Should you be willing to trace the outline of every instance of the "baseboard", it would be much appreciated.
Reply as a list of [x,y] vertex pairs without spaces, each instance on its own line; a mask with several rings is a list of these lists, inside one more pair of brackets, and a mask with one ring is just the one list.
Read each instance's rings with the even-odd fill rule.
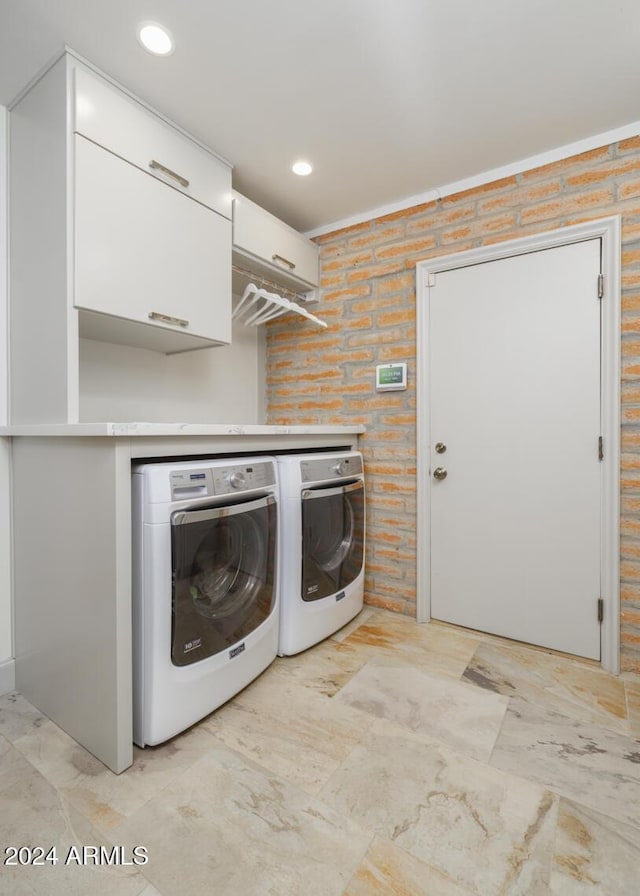
[[11,658],[4,661],[0,662],[0,696],[15,691],[15,660]]

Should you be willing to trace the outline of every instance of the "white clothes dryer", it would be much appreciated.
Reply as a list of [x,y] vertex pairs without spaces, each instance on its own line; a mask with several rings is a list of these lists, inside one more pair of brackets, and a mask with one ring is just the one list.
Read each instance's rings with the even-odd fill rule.
[[278,493],[277,464],[273,458],[260,457],[139,464],[132,469],[133,529],[133,670],[134,742],[140,746],[158,744],[174,736],[216,709],[258,676],[276,658],[279,620],[278,579]]
[[280,634],[278,652],[281,656],[295,654],[317,643],[335,632],[356,616],[363,607],[365,532],[365,487],[362,457],[358,451],[336,452],[278,456],[281,504],[280,554],[281,584]]

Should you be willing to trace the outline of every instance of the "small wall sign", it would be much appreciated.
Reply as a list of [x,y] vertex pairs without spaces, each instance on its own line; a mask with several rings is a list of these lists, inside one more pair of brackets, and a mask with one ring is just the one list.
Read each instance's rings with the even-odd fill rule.
[[376,365],[376,391],[406,390],[407,386],[407,362]]

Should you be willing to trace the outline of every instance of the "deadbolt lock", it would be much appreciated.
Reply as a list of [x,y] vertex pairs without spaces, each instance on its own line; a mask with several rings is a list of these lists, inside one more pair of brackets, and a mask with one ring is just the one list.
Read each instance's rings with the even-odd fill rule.
[[435,445],[435,449],[436,453],[441,454],[445,453],[447,449],[447,447],[445,443],[441,442],[437,442]]
[[434,478],[439,481],[444,480],[447,476],[447,470],[442,467],[437,467],[433,473]]

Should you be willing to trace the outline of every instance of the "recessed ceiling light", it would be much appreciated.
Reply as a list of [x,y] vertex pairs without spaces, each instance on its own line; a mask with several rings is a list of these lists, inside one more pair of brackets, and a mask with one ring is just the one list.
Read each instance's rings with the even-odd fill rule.
[[297,175],[302,176],[306,176],[312,173],[313,169],[312,165],[308,161],[299,160],[294,163],[291,170]]
[[173,37],[167,29],[157,23],[151,22],[143,22],[138,27],[138,38],[143,47],[150,52],[156,55],[166,56],[172,53],[174,48],[174,44]]

